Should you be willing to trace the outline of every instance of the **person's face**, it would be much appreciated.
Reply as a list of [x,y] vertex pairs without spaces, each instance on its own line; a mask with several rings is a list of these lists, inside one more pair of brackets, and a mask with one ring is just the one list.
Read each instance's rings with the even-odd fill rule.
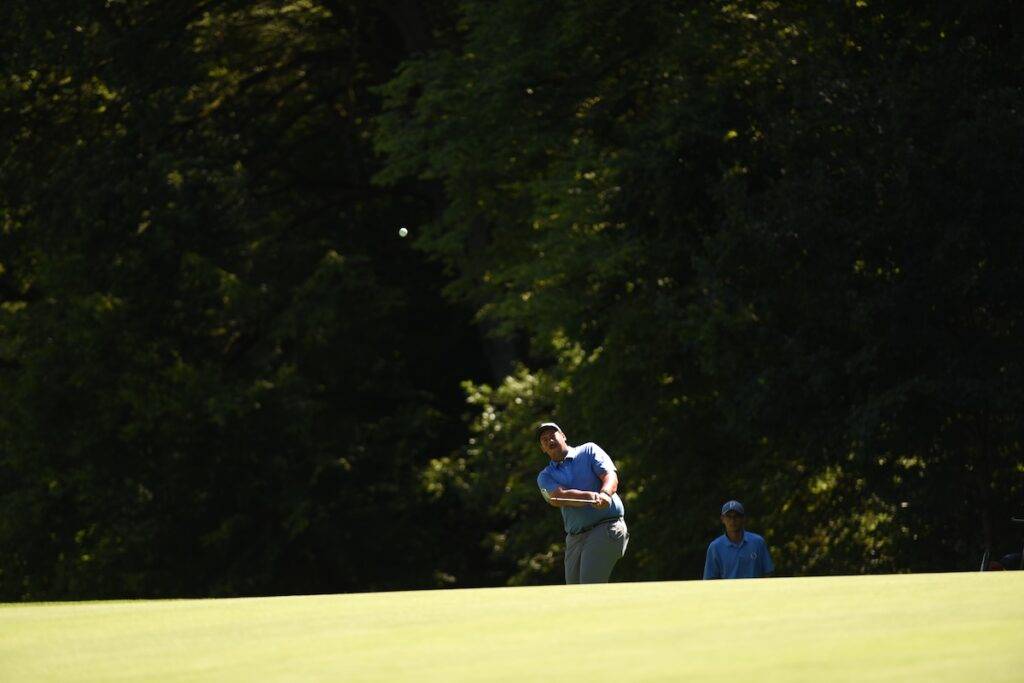
[[745,519],[743,515],[734,510],[731,510],[721,516],[721,520],[727,531],[736,533],[743,530]]
[[548,456],[552,460],[558,461],[563,459],[563,457],[569,451],[564,433],[553,428],[544,430],[541,434],[539,438],[541,448]]

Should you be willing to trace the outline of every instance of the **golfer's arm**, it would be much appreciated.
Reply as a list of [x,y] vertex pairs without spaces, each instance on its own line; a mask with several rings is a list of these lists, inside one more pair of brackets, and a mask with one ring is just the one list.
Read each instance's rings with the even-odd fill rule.
[[567,502],[560,500],[548,500],[549,504],[555,507],[589,507],[594,503],[597,495],[596,492],[573,489],[569,489],[559,486],[555,490],[551,495],[552,498],[567,499],[573,499],[573,502]]
[[602,485],[599,493],[606,494],[609,498],[616,493],[618,484],[618,479],[615,471],[608,471],[602,478]]

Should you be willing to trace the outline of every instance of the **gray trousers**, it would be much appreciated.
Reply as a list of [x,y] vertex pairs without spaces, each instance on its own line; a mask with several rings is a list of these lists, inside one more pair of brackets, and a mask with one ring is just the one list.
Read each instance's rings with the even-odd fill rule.
[[630,535],[623,519],[610,519],[581,534],[566,536],[565,567],[566,584],[604,583],[609,581],[611,571],[618,560],[624,556]]

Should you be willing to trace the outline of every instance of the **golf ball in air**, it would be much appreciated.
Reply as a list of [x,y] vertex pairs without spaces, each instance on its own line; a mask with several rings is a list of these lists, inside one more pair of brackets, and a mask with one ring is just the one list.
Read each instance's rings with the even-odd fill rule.
[[404,238],[408,235],[408,231],[406,227],[402,226],[399,230],[398,232],[399,236]]

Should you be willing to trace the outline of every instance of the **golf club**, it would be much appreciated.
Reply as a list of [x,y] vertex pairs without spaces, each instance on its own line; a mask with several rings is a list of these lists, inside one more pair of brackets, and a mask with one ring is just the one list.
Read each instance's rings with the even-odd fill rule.
[[594,502],[581,499],[556,497],[552,497],[548,500],[555,502],[567,502],[582,503],[590,505],[594,505]]

